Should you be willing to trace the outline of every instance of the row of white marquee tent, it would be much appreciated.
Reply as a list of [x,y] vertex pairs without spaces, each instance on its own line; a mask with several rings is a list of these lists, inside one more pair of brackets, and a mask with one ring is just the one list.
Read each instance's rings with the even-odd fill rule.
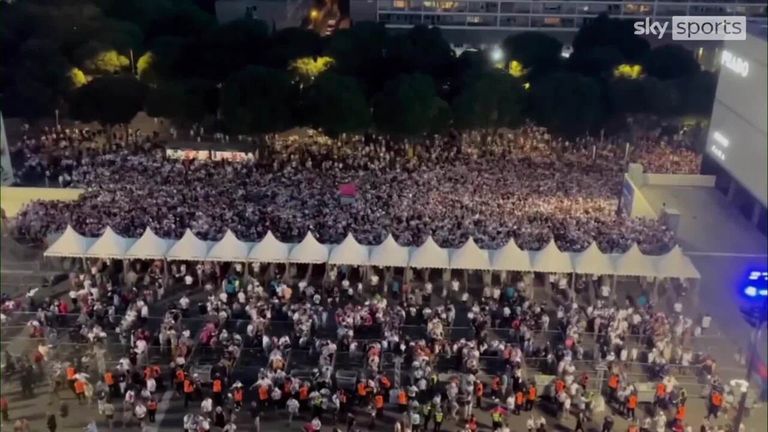
[[439,247],[430,237],[419,247],[400,246],[390,234],[382,244],[375,246],[360,245],[350,233],[341,244],[335,245],[322,244],[309,232],[299,244],[281,242],[269,231],[260,242],[242,242],[229,229],[219,242],[200,240],[188,229],[180,240],[161,239],[148,228],[139,239],[122,237],[108,227],[99,238],[91,238],[80,235],[70,226],[46,251],[44,256],[127,259],[165,259],[171,261],[203,261],[301,263],[326,263],[338,265],[477,270],[486,270],[631,276],[652,277],[701,278],[691,261],[677,246],[665,255],[655,256],[644,255],[635,244],[624,254],[603,254],[593,242],[584,252],[568,253],[560,251],[553,240],[540,251],[522,251],[512,239],[504,246],[495,250],[480,249],[471,237],[461,248],[449,249]]

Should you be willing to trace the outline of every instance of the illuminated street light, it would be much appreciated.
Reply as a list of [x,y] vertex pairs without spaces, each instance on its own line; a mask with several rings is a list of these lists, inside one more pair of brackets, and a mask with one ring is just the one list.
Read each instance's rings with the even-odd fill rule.
[[503,51],[497,46],[492,50],[491,54],[491,58],[494,63],[497,63],[502,61],[504,56]]
[[319,13],[316,9],[312,9],[310,12],[310,18],[313,20],[317,19],[319,15]]

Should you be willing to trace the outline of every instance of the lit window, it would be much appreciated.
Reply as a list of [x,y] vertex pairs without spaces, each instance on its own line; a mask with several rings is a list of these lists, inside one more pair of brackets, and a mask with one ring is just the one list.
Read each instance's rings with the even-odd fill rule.
[[480,23],[481,19],[480,16],[468,16],[467,18],[467,22],[470,23]]
[[405,0],[393,0],[393,8],[398,9],[405,9],[407,6],[407,1]]
[[557,26],[561,25],[561,18],[557,17],[545,17],[543,21],[544,25],[548,25]]

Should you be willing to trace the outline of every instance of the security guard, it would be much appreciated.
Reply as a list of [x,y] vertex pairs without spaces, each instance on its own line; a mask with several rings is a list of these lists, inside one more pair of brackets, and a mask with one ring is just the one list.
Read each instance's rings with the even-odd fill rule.
[[441,430],[441,426],[444,419],[444,415],[442,411],[439,406],[438,406],[435,411],[434,416],[434,420],[435,422],[433,431],[436,432],[440,432]]

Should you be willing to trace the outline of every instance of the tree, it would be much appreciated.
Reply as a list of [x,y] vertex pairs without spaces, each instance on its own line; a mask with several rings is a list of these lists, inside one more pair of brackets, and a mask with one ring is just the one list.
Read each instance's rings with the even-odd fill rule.
[[600,121],[603,111],[601,93],[599,84],[593,79],[577,74],[564,72],[549,75],[532,86],[530,98],[534,117],[541,124],[549,128],[554,132],[573,137],[584,134],[596,127]]
[[178,37],[160,37],[155,39],[149,50],[142,55],[137,61],[136,65],[139,76],[142,81],[149,84],[154,84],[164,80],[180,79],[190,75],[194,75],[183,69],[184,64],[183,57],[186,40]]
[[226,126],[231,133],[266,133],[286,130],[294,125],[294,108],[292,104],[296,95],[296,89],[292,83],[289,74],[285,71],[255,66],[250,66],[228,77],[221,90],[220,99],[221,112]]
[[268,40],[269,30],[264,21],[240,19],[214,28],[200,39],[189,40],[180,59],[179,68],[189,76],[221,81],[232,74],[251,64],[262,64],[264,52]]
[[524,68],[531,70],[531,73],[538,74],[545,73],[554,69],[560,64],[561,58],[562,44],[556,39],[542,32],[527,31],[508,36],[503,40],[502,45],[506,62],[517,61],[522,64]]
[[623,58],[623,62],[630,63],[637,63],[643,60],[650,49],[650,45],[646,39],[634,34],[633,20],[622,20],[609,17],[603,13],[581,27],[575,36],[572,43],[574,51],[572,55],[583,55],[596,48],[603,47],[614,47]]
[[491,129],[495,130],[502,127],[514,128],[522,124],[525,95],[522,82],[499,70],[491,70],[474,79],[454,101],[453,106],[454,120],[457,127],[467,129]]
[[696,114],[708,116],[711,114],[716,92],[718,78],[713,72],[707,71],[702,71],[692,76],[679,80],[680,92],[682,96],[682,111],[686,114]]
[[263,57],[261,64],[278,69],[285,69],[294,59],[319,56],[322,52],[322,40],[319,34],[313,31],[301,28],[285,28],[272,34],[269,40],[268,47]]
[[57,96],[62,96],[72,87],[68,76],[71,66],[67,60],[61,53],[55,43],[47,40],[31,39],[24,43],[20,49],[19,57],[13,66],[17,73],[17,77],[22,77],[27,81],[35,81],[48,88]]
[[10,117],[19,117],[32,120],[51,116],[57,107],[56,96],[52,89],[40,83],[40,82],[19,77],[14,82],[2,96],[2,110],[4,114]]
[[615,113],[624,114],[646,112],[648,109],[648,105],[646,93],[646,86],[642,80],[622,78],[618,78],[611,81],[608,87],[610,104],[612,109]]
[[328,70],[334,63],[334,59],[324,56],[322,57],[307,57],[295,59],[290,63],[289,68],[299,79],[304,84],[310,83],[321,74]]
[[131,76],[104,76],[95,79],[75,91],[70,103],[70,110],[73,117],[78,120],[88,122],[95,121],[106,126],[111,126],[129,123],[143,107],[147,89],[146,85]]
[[149,88],[146,97],[144,105],[144,110],[150,117],[159,117],[173,119],[177,119],[183,117],[184,109],[186,102],[186,98],[184,88],[180,85],[173,83],[166,83],[158,86]]
[[320,75],[307,90],[304,99],[304,112],[309,124],[313,127],[318,128],[332,135],[350,132],[361,132],[369,128],[371,121],[370,109],[365,96],[358,82],[354,78],[343,76],[331,72],[327,72]]
[[647,77],[642,80],[645,88],[644,92],[647,99],[648,111],[660,117],[678,115],[681,111],[682,98],[678,87],[674,81],[662,81],[653,77]]
[[386,30],[382,23],[366,22],[360,22],[347,29],[342,29],[333,33],[329,40],[325,51],[327,55],[336,61],[336,70],[340,73],[347,75],[357,76],[364,85],[378,81],[377,74],[381,72],[385,42],[387,37]]
[[390,35],[385,42],[384,57],[385,61],[384,66],[390,77],[399,74],[418,73],[430,75],[433,79],[440,81],[450,74],[455,57],[450,44],[446,41],[438,27],[427,27],[423,25],[416,25],[404,33],[398,33]]
[[490,63],[487,54],[481,51],[469,50],[465,50],[459,56],[454,64],[452,74],[446,83],[447,89],[442,95],[449,100],[454,100],[469,84],[473,82],[485,73],[491,70],[493,66]]
[[206,13],[199,8],[193,5],[181,5],[163,12],[158,16],[150,21],[146,33],[146,39],[152,41],[160,37],[178,37],[185,38],[191,35],[200,35],[205,33],[215,26],[215,20],[213,16]]
[[598,46],[573,52],[568,61],[569,68],[573,71],[588,76],[608,78],[612,74],[616,67],[625,62],[618,46],[608,45]]
[[410,74],[400,76],[386,83],[382,91],[375,97],[373,107],[373,116],[375,124],[380,131],[393,135],[408,136],[419,135],[445,127],[446,118],[450,118],[448,105],[436,95],[434,83],[430,77],[422,74]]
[[130,59],[116,50],[102,43],[93,41],[78,49],[74,55],[80,68],[87,73],[97,75],[114,74],[123,71],[127,71],[130,66]]
[[649,52],[644,62],[644,68],[649,75],[662,80],[674,79],[693,76],[700,71],[700,66],[694,57],[693,53],[681,45],[677,44],[667,44],[655,48]]

